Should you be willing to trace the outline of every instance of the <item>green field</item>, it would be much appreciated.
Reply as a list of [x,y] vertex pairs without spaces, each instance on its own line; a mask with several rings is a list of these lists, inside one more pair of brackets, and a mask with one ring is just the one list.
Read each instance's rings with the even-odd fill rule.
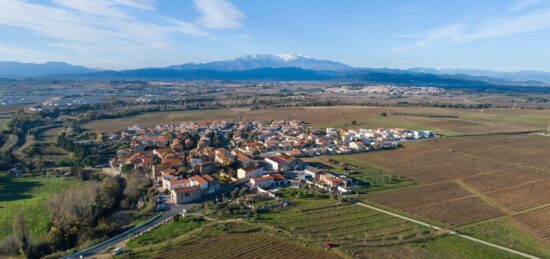
[[14,178],[2,173],[0,176],[0,238],[10,234],[13,217],[17,209],[21,209],[23,213],[29,229],[34,239],[38,239],[42,237],[46,234],[46,230],[49,219],[45,204],[46,200],[52,195],[66,188],[73,186],[76,182],[73,180],[62,178],[43,178],[39,177],[31,178]]
[[401,177],[394,176],[382,169],[375,167],[356,159],[352,156],[346,155],[331,155],[329,156],[325,156],[308,158],[304,158],[305,161],[314,166],[317,167],[327,168],[330,172],[335,172],[341,175],[345,175],[351,177],[360,187],[353,190],[359,194],[364,194],[368,192],[414,185],[414,182]]
[[497,244],[521,251],[525,251],[537,256],[544,258],[550,258],[550,251],[547,244],[528,234],[519,227],[515,226],[513,222],[506,217],[503,217],[484,221],[460,228],[459,231],[466,234]]
[[205,222],[203,219],[192,217],[188,217],[177,220],[173,220],[156,228],[154,231],[150,231],[131,240],[127,244],[127,248],[137,248],[141,246],[150,244],[154,244],[171,239],[184,234],[194,229],[201,227]]

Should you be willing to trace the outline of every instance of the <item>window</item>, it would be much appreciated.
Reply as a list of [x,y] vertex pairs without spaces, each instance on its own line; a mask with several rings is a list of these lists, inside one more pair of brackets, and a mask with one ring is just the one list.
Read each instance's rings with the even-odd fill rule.
[[185,193],[185,197],[189,197],[189,193]]

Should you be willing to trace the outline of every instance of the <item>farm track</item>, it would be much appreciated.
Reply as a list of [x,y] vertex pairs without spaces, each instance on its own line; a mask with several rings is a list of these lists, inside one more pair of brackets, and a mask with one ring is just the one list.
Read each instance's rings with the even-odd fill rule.
[[395,217],[417,224],[430,228],[447,233],[453,235],[473,241],[479,243],[498,249],[509,252],[513,254],[528,258],[532,258],[533,259],[538,257],[519,251],[502,246],[495,244],[482,240],[469,236],[465,235],[446,229],[430,224],[404,216],[376,207],[362,203],[357,202],[354,204],[364,207]]

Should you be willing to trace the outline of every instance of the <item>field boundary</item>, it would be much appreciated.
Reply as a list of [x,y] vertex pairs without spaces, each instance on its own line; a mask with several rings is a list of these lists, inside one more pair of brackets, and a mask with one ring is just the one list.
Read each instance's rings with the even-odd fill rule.
[[492,243],[479,239],[466,235],[458,233],[458,232],[447,229],[417,220],[404,216],[382,209],[369,205],[359,202],[355,202],[354,204],[364,207],[402,219],[411,222],[424,226],[440,231],[459,237],[463,238],[479,243],[498,249],[517,255],[527,258],[536,259],[540,259],[540,258],[529,254],[512,249]]

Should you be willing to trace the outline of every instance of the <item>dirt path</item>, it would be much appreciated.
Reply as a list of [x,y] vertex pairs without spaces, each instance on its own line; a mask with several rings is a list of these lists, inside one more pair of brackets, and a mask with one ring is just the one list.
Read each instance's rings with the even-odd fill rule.
[[459,237],[466,239],[492,247],[501,250],[517,255],[527,258],[534,259],[538,257],[509,248],[495,244],[479,239],[469,236],[450,230],[446,229],[417,220],[397,214],[389,211],[359,202],[357,202],[354,204],[364,207],[398,218],[414,223],[427,227]]
[[18,140],[18,139],[17,135],[14,134],[10,134],[7,141],[4,144],[0,150],[1,153],[9,151],[17,144]]

